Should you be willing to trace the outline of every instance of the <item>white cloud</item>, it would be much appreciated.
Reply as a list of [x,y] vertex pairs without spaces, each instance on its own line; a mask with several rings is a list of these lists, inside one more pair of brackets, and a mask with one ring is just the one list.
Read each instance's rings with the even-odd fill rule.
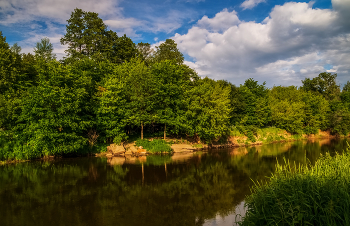
[[260,3],[265,2],[265,0],[246,0],[240,5],[244,10],[247,9],[251,9],[253,8]]
[[194,62],[188,64],[197,70],[201,76],[207,76],[218,79],[226,79],[236,84],[243,83],[247,78],[252,77],[259,81],[267,81],[268,85],[278,84],[285,85],[301,85],[300,80],[306,77],[313,77],[326,70],[323,66],[327,64],[333,65],[332,72],[338,73],[339,81],[349,80],[350,64],[350,26],[343,22],[343,18],[350,14],[350,10],[346,13],[337,9],[349,6],[350,0],[343,1],[334,0],[333,4],[341,4],[332,10],[328,9],[313,9],[311,4],[290,2],[273,8],[269,16],[261,23],[240,21],[238,17],[227,25],[220,24],[220,15],[224,13],[237,16],[235,12],[222,11],[213,18],[204,17],[184,35],[175,34],[174,38],[180,50],[193,58]]
[[209,30],[217,32],[219,31],[223,31],[231,27],[232,26],[239,24],[240,21],[235,11],[230,12],[229,13],[227,9],[224,9],[224,10],[216,14],[214,18],[210,19],[206,16],[203,16],[201,20],[198,21],[198,26],[202,28],[205,28]]

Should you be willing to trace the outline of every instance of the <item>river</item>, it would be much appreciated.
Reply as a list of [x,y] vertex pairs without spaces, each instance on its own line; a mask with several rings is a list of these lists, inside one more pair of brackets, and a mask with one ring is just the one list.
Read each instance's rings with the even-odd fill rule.
[[299,164],[314,163],[322,154],[329,153],[333,155],[337,152],[341,152],[347,148],[347,139],[334,140],[322,139],[324,140],[302,141],[270,144],[259,146],[224,149],[213,151],[170,156],[149,156],[141,158],[115,158],[111,159],[94,157],[76,158],[70,158],[47,161],[34,161],[0,166],[0,225],[5,226],[25,225],[30,226],[56,226],[66,225],[83,226],[111,225],[130,226],[143,225],[147,226],[170,225],[193,225],[218,226],[235,225],[235,220],[244,215],[244,199],[249,193],[254,181],[266,182],[275,168],[277,162],[283,164],[285,160]]

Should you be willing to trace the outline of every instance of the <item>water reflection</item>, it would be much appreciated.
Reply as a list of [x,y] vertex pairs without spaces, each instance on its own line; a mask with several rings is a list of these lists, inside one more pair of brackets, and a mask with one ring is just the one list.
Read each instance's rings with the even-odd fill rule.
[[0,166],[0,209],[1,225],[233,225],[237,212],[244,215],[244,198],[250,193],[251,179],[263,181],[274,171],[276,162],[283,163],[284,158],[299,164],[314,163],[321,154],[327,152],[333,153],[346,149],[346,140],[317,140],[305,142],[282,143],[260,146],[239,148],[206,153],[199,153],[169,156],[151,156],[139,158],[114,158],[110,159],[96,158],[87,158],[67,159],[45,162],[40,161]]

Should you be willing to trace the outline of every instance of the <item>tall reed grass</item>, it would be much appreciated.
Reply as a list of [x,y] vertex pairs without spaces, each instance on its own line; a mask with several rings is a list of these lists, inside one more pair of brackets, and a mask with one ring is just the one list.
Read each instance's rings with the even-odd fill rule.
[[247,211],[245,216],[242,221],[237,223],[242,226],[249,225],[324,225],[330,226],[335,225],[350,225],[350,154],[349,149],[342,154],[338,154],[332,158],[329,154],[323,156],[316,162],[314,166],[309,165],[305,166],[298,166],[291,164],[287,160],[285,165],[278,165],[276,171],[272,176],[267,184],[261,184],[257,183],[253,186],[251,195],[247,197],[246,201]]

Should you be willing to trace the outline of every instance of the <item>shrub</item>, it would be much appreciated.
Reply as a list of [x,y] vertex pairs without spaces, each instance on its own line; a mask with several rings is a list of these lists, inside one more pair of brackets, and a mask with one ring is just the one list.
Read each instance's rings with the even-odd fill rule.
[[145,149],[150,152],[156,153],[167,152],[171,152],[172,150],[169,144],[164,140],[159,139],[155,139],[152,141],[150,141],[146,139],[140,139],[136,141],[136,145],[138,146],[142,146]]

